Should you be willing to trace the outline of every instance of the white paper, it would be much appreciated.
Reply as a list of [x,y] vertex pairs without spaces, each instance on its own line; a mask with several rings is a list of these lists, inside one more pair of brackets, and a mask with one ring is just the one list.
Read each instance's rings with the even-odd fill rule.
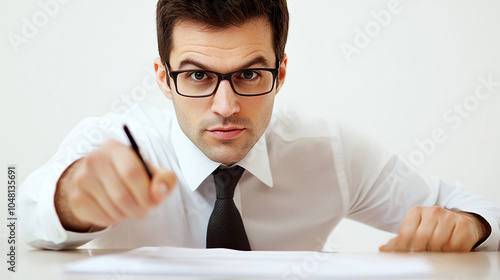
[[124,253],[95,257],[68,264],[63,269],[67,273],[137,275],[155,275],[201,277],[265,278],[293,280],[298,279],[323,278],[338,278],[342,279],[351,278],[377,278],[426,277],[431,276],[433,271],[432,266],[425,260],[416,256],[385,254],[380,253],[371,255],[309,252],[310,251],[296,252],[256,251],[246,252],[223,249],[197,249],[166,247],[145,247]]

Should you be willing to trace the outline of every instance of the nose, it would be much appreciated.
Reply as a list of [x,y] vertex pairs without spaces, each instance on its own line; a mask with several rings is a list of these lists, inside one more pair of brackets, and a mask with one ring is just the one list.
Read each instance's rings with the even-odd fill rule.
[[211,108],[213,112],[224,117],[228,117],[240,111],[240,109],[238,101],[238,97],[227,80],[220,81],[220,83],[218,88],[216,92],[212,97],[212,106]]

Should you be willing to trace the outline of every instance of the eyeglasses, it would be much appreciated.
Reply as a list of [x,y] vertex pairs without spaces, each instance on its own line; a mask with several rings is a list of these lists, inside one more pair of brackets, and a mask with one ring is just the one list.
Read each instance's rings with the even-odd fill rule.
[[279,67],[280,63],[278,59],[276,68],[254,68],[244,69],[225,74],[215,72],[206,70],[193,70],[171,71],[169,64],[167,62],[165,65],[169,75],[173,80],[178,94],[182,96],[196,98],[208,97],[215,94],[222,80],[228,80],[234,92],[241,96],[258,96],[268,94],[274,89],[276,78],[279,72]]

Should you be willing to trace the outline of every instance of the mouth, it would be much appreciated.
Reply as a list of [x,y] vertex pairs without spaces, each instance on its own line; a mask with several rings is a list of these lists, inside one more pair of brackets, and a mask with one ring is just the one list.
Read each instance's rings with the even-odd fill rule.
[[245,130],[245,128],[231,127],[217,127],[212,129],[208,129],[207,132],[213,137],[220,140],[232,140],[238,138]]

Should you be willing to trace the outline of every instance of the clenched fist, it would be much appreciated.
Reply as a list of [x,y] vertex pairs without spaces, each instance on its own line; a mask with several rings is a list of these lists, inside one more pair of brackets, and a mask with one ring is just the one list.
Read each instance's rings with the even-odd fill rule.
[[491,229],[488,223],[481,217],[475,214],[453,210],[446,209],[438,206],[428,207],[423,207],[417,206],[410,210],[404,219],[398,235],[386,244],[380,247],[380,251],[385,252],[418,252],[422,251],[445,252],[467,252],[471,251],[476,243],[483,241],[490,235]]
[[172,172],[149,166],[153,178],[150,180],[140,160],[131,147],[110,139],[100,147],[72,164],[59,179],[54,199],[56,211],[63,226],[68,230],[79,232],[87,232],[91,227],[104,228],[130,218],[140,219],[145,217],[149,210],[159,204],[168,194],[176,184],[176,177]]

